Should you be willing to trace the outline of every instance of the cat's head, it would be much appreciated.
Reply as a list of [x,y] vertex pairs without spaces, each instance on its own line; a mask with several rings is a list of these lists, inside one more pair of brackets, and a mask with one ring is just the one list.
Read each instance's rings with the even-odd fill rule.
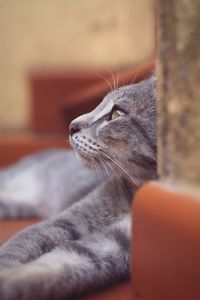
[[83,162],[89,166],[93,166],[97,165],[106,170],[122,174],[128,178],[133,178],[138,185],[147,179],[155,178],[156,174],[156,90],[155,92],[156,79],[153,74],[150,78],[139,83],[121,87],[107,94],[101,103],[91,112],[75,119],[70,126],[70,142]]

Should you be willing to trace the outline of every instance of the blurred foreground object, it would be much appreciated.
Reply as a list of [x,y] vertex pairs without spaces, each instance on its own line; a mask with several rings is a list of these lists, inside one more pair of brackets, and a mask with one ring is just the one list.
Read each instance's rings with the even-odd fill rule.
[[136,299],[169,300],[196,300],[200,299],[200,172],[200,94],[198,86],[200,79],[200,41],[199,36],[200,20],[199,16],[200,4],[198,0],[187,1],[183,0],[167,1],[159,0],[158,5],[158,28],[159,32],[158,41],[158,156],[160,182],[145,185],[137,194],[133,206],[133,275],[134,295]]
[[185,194],[179,190],[173,190],[161,184],[148,183],[138,192],[134,201],[133,210],[134,219],[133,220],[133,290],[135,298],[132,299],[153,300],[200,300],[200,202],[200,198]]
[[158,110],[159,116],[158,121],[159,171],[162,178],[173,183],[176,183],[200,186],[200,91],[199,87],[200,77],[200,20],[199,16],[200,8],[200,0],[195,0],[187,1],[183,0],[167,1],[159,0],[159,48],[158,73]]

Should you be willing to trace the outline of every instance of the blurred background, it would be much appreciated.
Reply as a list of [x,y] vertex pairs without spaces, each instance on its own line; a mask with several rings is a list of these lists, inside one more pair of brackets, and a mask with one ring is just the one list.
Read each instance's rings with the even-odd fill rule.
[[155,55],[155,0],[37,0],[33,1],[21,0],[17,1],[7,0],[0,0],[0,165],[5,165],[28,153],[47,146],[67,146],[64,141],[67,137],[68,126],[71,120],[78,115],[94,108],[101,100],[104,95],[111,89],[110,85],[121,85],[139,79],[141,71],[137,68],[144,65],[145,72],[152,68],[152,60]]

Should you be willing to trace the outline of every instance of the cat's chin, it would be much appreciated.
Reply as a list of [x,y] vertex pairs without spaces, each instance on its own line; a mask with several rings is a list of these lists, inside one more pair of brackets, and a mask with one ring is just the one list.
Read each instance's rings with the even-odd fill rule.
[[76,155],[78,159],[81,163],[81,164],[90,169],[94,169],[94,166],[92,165],[91,160],[90,161],[88,157],[87,159],[87,157],[80,154],[76,151]]

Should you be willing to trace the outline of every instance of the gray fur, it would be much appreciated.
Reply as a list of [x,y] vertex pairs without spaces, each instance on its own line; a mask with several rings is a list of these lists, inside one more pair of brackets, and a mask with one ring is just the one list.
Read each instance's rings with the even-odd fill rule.
[[[4,169],[0,171],[0,218],[21,218],[34,217],[45,218],[55,214],[61,211],[77,201],[91,190],[96,187],[99,183],[98,175],[94,170],[90,170],[82,166],[82,164],[76,159],[74,151],[70,150],[54,149],[49,150],[45,150],[33,155],[28,156],[27,158],[4,170]],[[78,181],[80,184],[76,185]]]
[[[49,216],[46,220],[22,231],[12,238],[0,248],[0,299],[4,300],[60,299],[69,299],[73,296],[89,292],[97,288],[104,287],[129,277],[130,273],[130,245],[131,229],[130,210],[132,198],[135,192],[146,180],[156,178],[156,112],[155,77],[151,76],[148,80],[116,89],[107,95],[95,110],[74,120],[71,125],[71,132],[70,141],[79,159],[88,167],[96,167],[97,172],[87,169],[76,160],[72,151],[56,150],[41,153],[31,157],[10,168],[0,171],[0,216],[4,218],[37,216],[42,217]],[[32,195],[27,187],[25,193],[18,188],[23,186],[24,177],[30,186]],[[111,120],[113,110],[117,110],[118,117]],[[101,181],[97,178],[101,168]],[[10,177],[16,180],[14,185]],[[21,199],[17,191],[21,191]]]

